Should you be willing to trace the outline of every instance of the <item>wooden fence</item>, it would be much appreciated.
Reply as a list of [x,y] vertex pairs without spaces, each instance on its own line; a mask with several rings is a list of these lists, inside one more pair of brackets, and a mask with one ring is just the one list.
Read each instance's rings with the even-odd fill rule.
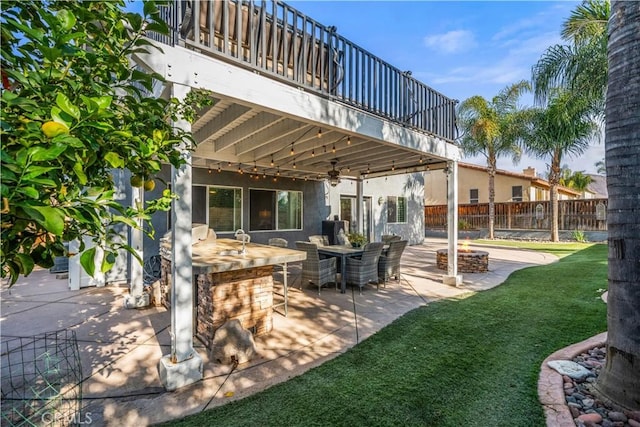
[[[515,202],[495,203],[495,217],[494,228],[499,229],[550,229],[550,201],[535,201],[533,202]],[[607,199],[579,199],[575,200],[559,200],[559,230],[567,230],[602,231],[607,230],[606,218],[607,206]],[[466,228],[475,229],[488,228],[489,210],[488,203],[483,204],[463,204],[458,206],[459,225],[461,229]],[[447,205],[436,205],[434,206],[425,206],[425,228],[447,228]]]

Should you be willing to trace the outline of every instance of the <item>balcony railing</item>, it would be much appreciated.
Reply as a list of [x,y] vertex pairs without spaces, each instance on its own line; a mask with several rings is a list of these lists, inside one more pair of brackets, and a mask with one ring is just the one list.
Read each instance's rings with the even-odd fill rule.
[[168,38],[150,34],[153,39],[166,44],[184,46],[259,72],[263,74],[314,92],[400,124],[452,141],[455,137],[455,100],[448,98],[412,77],[410,72],[403,72],[338,34],[335,27],[327,27],[311,19],[283,2],[270,0],[182,1],[177,0],[162,10],[172,31]]

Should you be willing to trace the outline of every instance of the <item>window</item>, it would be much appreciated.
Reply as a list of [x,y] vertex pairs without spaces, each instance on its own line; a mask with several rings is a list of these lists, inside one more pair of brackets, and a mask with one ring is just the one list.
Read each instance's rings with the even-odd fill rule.
[[479,202],[479,190],[477,189],[470,189],[470,203],[473,204],[478,204]]
[[406,197],[387,196],[387,223],[404,223],[407,221],[406,214]]
[[251,231],[266,230],[302,230],[302,193],[297,191],[284,191],[268,190],[250,189],[250,224],[249,228]]
[[209,219],[208,223],[210,228],[217,232],[232,232],[242,227],[242,190],[239,188],[208,186],[209,212]]
[[512,201],[517,202],[521,202],[523,199],[522,194],[523,196],[523,190],[522,186],[512,186]]

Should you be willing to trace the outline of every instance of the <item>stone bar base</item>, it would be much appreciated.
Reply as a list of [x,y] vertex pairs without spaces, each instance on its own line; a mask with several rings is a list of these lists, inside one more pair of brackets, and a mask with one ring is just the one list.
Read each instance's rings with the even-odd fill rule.
[[241,323],[243,328],[250,330],[255,336],[271,332],[273,325],[272,321],[273,305],[273,265],[253,268],[223,272],[197,275],[196,336],[209,348],[216,330],[228,320],[237,318]]
[[[488,271],[489,254],[485,251],[477,251],[475,250],[470,252],[458,252],[458,271],[465,273],[480,273]],[[436,252],[437,268],[443,270],[448,270],[448,249],[441,249]]]

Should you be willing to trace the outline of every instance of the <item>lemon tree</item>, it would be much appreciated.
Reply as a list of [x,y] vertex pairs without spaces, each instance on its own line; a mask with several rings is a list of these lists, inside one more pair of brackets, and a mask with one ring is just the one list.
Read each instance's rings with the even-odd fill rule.
[[[152,190],[155,184],[153,177],[165,163],[178,167],[184,162],[181,149],[182,143],[193,144],[190,135],[170,125],[180,116],[193,121],[196,109],[209,102],[210,97],[204,91],[193,91],[182,104],[174,99],[161,99],[150,96],[152,86],[161,77],[138,70],[130,61],[131,54],[156,49],[144,36],[145,31],[168,34],[168,28],[159,15],[155,2],[145,1],[142,15],[124,11],[125,1],[94,2],[21,0],[3,2],[0,20],[2,85],[0,130],[2,139],[0,176],[1,216],[1,274],[14,282],[20,274],[28,275],[35,266],[52,267],[55,256],[66,256],[64,243],[85,236],[92,236],[97,244],[105,249],[100,265],[103,271],[109,270],[115,261],[117,251],[124,249],[136,255],[130,247],[117,239],[116,226],[138,227],[137,219],[142,219],[145,232],[152,234],[150,215],[155,211],[169,208],[172,195],[167,189],[160,197],[136,208],[123,206],[114,199],[113,170],[128,169],[139,185]],[[89,274],[93,274],[95,250],[86,250],[80,261]]]

